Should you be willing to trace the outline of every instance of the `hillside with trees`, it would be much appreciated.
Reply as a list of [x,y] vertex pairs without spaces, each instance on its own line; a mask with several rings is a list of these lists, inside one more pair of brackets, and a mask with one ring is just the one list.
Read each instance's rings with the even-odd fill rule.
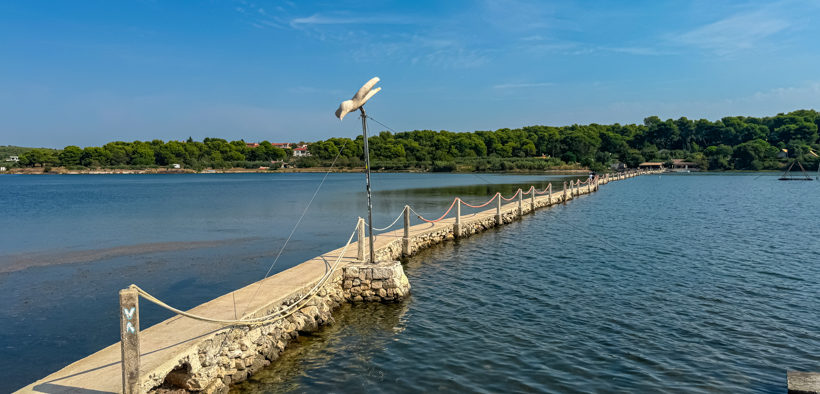
[[[710,170],[746,170],[781,169],[789,159],[778,155],[785,149],[789,156],[815,168],[819,161],[810,151],[820,151],[818,136],[820,113],[813,110],[800,110],[770,117],[727,117],[714,121],[682,118],[662,120],[656,116],[646,118],[642,124],[613,125],[529,126],[521,128],[458,133],[446,131],[419,130],[394,133],[383,131],[369,138],[374,167],[389,170],[415,169],[429,171],[533,171],[566,168],[589,168],[600,171],[615,162],[622,162],[633,168],[643,161],[670,161],[674,159],[685,159]],[[254,148],[242,141],[207,138],[201,142],[193,141],[112,142],[99,147],[68,146],[61,150],[33,149],[21,154],[19,166],[64,166],[70,168],[125,168],[167,166],[177,163],[192,169],[271,166],[271,162],[286,161],[297,167],[328,166],[338,155],[337,166],[362,167],[363,139],[359,136],[355,138],[331,138],[309,144],[310,157],[293,158],[290,151],[278,148],[265,141]]]

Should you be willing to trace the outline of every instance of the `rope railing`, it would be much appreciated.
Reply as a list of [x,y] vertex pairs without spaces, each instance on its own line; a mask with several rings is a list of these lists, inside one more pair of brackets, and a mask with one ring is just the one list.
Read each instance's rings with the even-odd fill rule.
[[244,317],[240,319],[219,319],[211,318],[190,313],[171,306],[134,284],[128,287],[135,290],[138,294],[147,300],[165,309],[185,317],[200,321],[219,324],[224,326],[239,325],[251,326],[272,323],[288,317],[297,311],[309,301],[318,293],[320,288],[330,277],[336,270],[358,230],[358,226],[351,235],[334,263],[316,283],[311,289],[294,302],[282,309],[271,314],[263,316],[251,318]]
[[[500,198],[504,201],[511,201],[517,197],[517,196],[523,191],[519,188],[514,195],[508,198],[504,198],[502,195]],[[500,196],[500,194],[498,195]]]
[[[247,316],[237,319],[219,319],[202,316],[181,310],[170,305],[134,284],[128,287],[146,300],[178,315],[204,322],[219,324],[224,326],[239,325],[251,326],[272,323],[288,317],[301,308],[317,294],[320,289],[337,269],[359,229],[358,225],[349,238],[334,262],[309,290],[296,300],[282,309],[267,315],[256,317]],[[530,194],[541,195],[553,192],[552,182],[546,187],[540,191],[531,185],[526,193],[520,187],[513,196],[506,198],[498,192],[489,200],[484,203],[477,205],[470,204],[457,197],[453,201],[445,212],[439,217],[433,220],[427,219],[407,205],[407,208],[421,220],[430,223],[435,223],[445,219],[458,203],[468,207],[476,209],[486,207],[498,198],[504,201],[511,201],[520,195]],[[595,176],[584,181],[576,180],[569,183],[570,187],[578,187],[583,184],[591,185],[600,181],[601,177]],[[377,231],[383,231],[391,228],[397,224],[404,214],[402,211],[390,225],[382,228],[373,228]]]
[[500,193],[497,192],[491,199],[484,203],[479,205],[472,205],[463,201],[463,200],[459,198],[459,202],[460,201],[462,205],[472,208],[482,208],[488,205],[494,201],[499,195],[500,197]]
[[[384,231],[392,227],[402,218],[403,214],[403,212],[401,212],[391,224],[385,227],[381,228],[373,228],[374,231]],[[366,226],[370,226],[369,224],[365,223]]]
[[535,194],[537,195],[541,195],[545,194],[549,191],[550,193],[552,190],[552,183],[550,183],[546,188],[545,186],[544,190],[539,192],[540,191],[535,190]]
[[430,220],[426,219],[419,214],[414,210],[411,207],[410,209],[419,219],[425,222],[432,223],[434,223],[443,220],[447,215],[452,210],[456,203],[459,199],[457,198],[455,199],[454,199],[450,206],[444,214],[438,218],[434,220]]

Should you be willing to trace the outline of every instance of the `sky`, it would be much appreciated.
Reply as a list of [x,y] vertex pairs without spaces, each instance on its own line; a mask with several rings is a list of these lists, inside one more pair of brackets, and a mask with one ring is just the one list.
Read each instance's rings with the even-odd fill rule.
[[[310,1],[222,0],[200,1],[103,0],[63,1],[7,0],[0,3],[0,144],[58,148],[68,145],[97,146],[114,140],[179,140],[212,137],[246,141],[297,142],[360,134],[360,123],[355,116],[339,121],[333,111],[369,79],[378,75],[382,89],[366,106],[369,116],[396,131],[425,129],[463,132],[537,125],[640,123],[648,116],[715,120],[727,116],[768,116],[799,109],[820,109],[820,2],[815,0],[739,1],[716,0],[560,1],[495,0],[477,1]],[[371,133],[386,129],[372,123]]]

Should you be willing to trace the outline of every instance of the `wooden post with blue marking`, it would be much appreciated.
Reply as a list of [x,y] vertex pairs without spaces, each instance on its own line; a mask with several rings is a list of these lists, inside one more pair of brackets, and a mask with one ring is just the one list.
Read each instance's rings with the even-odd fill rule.
[[131,287],[119,291],[119,309],[121,333],[122,386],[124,394],[136,394],[140,393],[140,361],[139,320],[138,293],[135,288]]

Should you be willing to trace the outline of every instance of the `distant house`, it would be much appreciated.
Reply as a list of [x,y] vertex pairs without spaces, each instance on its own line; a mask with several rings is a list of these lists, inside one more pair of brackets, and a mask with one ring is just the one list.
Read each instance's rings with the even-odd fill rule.
[[289,149],[291,146],[291,144],[289,143],[273,143],[270,145],[283,149]]
[[9,162],[19,162],[19,157],[16,155],[11,155],[4,161]]
[[293,156],[296,157],[304,157],[311,156],[311,155],[307,148],[307,145],[302,145],[292,150],[294,151],[293,152]]
[[0,172],[2,172],[6,171],[6,167],[2,166],[0,166]]
[[699,164],[694,162],[689,162],[682,159],[672,159],[672,170],[683,171],[699,171],[700,169]]
[[176,169],[180,169],[181,167],[181,165],[179,164],[172,164],[172,168]]
[[249,148],[255,148],[259,146],[259,143],[246,143],[246,146]]
[[663,169],[664,167],[664,163],[662,162],[646,162],[639,164],[638,168],[643,169],[656,170]]

